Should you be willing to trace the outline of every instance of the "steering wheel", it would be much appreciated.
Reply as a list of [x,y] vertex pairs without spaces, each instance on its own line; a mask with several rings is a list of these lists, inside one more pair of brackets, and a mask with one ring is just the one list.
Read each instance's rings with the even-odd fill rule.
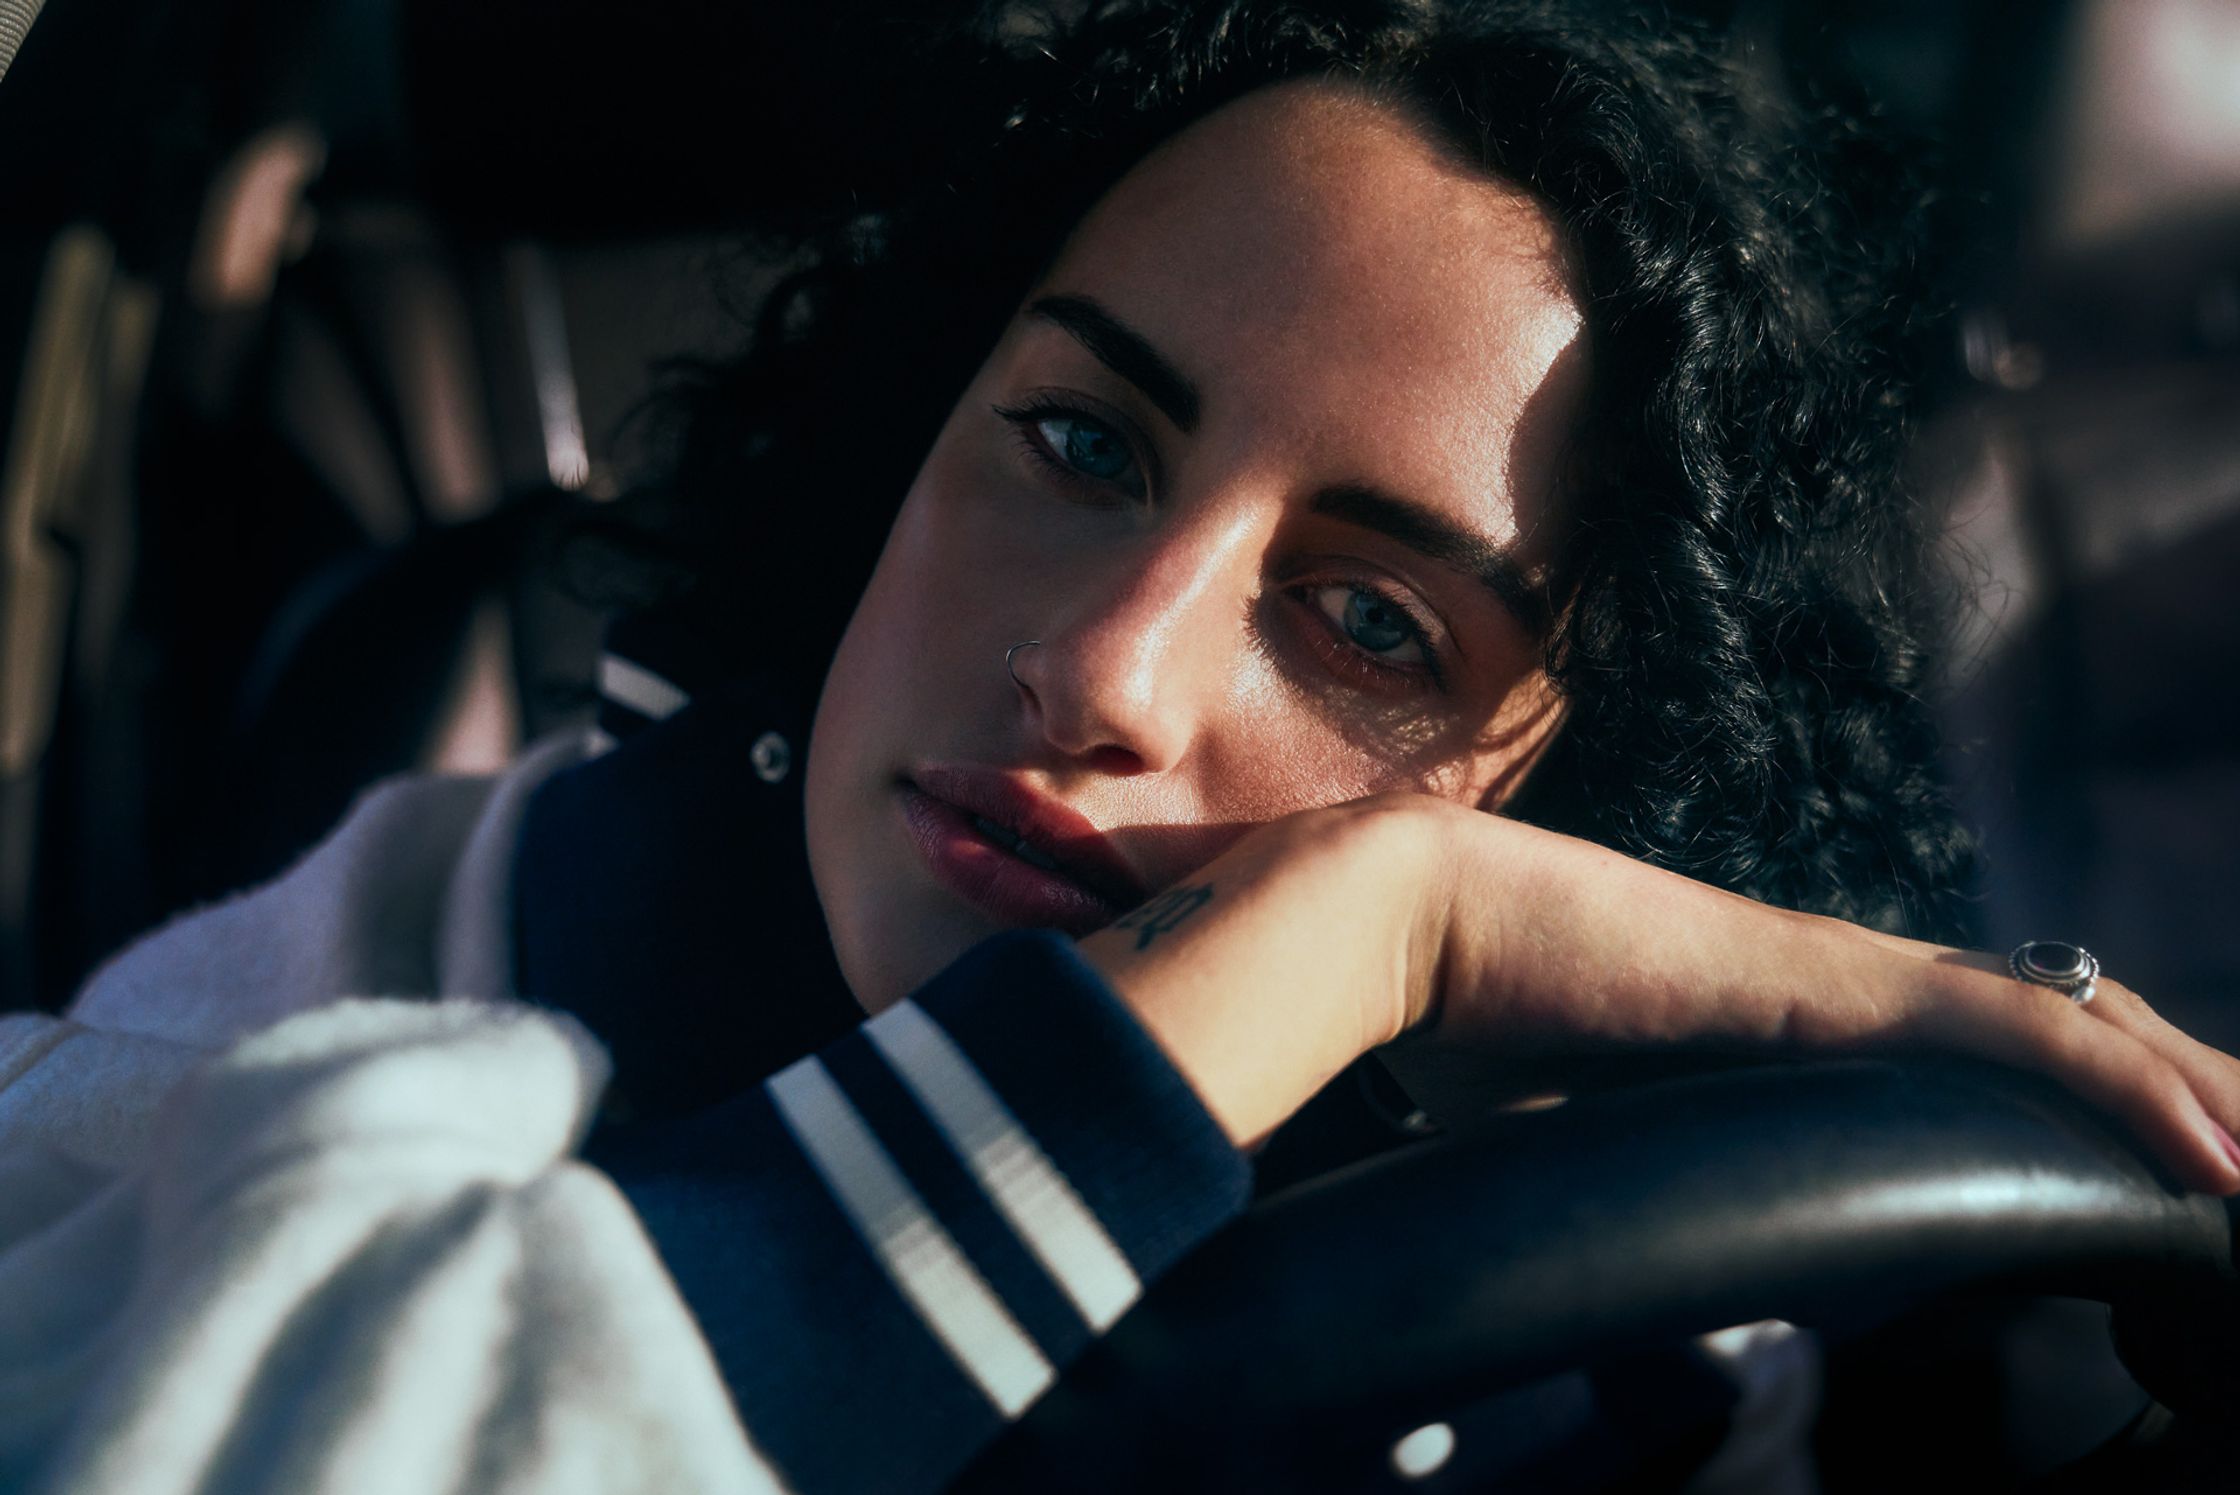
[[2176,1426],[2226,1439],[2240,1395],[2240,1274],[2233,1265],[2235,1206],[2181,1190],[2097,1115],[2035,1077],[1966,1062],[1847,1062],[1721,1071],[1581,1099],[1371,1159],[1268,1198],[1163,1281],[968,1473],[961,1490],[1355,1489],[1397,1436],[1496,1390],[1689,1335],[1770,1317],[1807,1325],[1887,1318],[1946,1294],[2005,1289],[2092,1299],[2112,1305],[2118,1353]]

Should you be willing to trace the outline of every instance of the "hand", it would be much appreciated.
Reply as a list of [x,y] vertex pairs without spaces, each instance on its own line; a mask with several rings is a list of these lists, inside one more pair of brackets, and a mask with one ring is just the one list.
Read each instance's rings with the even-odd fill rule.
[[2105,978],[2088,1006],[2013,979],[2003,958],[1879,934],[1838,920],[1776,909],[1647,867],[1588,843],[1481,816],[1477,825],[1452,817],[1457,907],[1446,916],[1445,983],[1423,1021],[1437,1035],[1495,1045],[1504,1056],[1550,1069],[1591,1056],[1681,1047],[1753,1054],[1953,1052],[2048,1074],[2123,1123],[2186,1182],[2218,1194],[2240,1193],[2240,1152],[2229,1132],[2240,1120],[2240,1062],[2193,1040],[2155,1015],[2133,991]]
[[1422,796],[1394,794],[1304,813],[1261,828],[1176,888],[1081,947],[1136,1009],[1239,1144],[1253,1145],[1357,1054],[1412,1029],[1544,1079],[1619,1055],[1714,1051],[1757,1056],[1949,1051],[2046,1073],[2119,1119],[2188,1183],[2220,1193],[2240,1192],[2240,1162],[2228,1134],[2240,1121],[2240,1064],[2175,1030],[2120,984],[2105,980],[2088,1007],[2012,980],[2001,959],[1883,935],[1835,920],[1768,908],[1576,840]]

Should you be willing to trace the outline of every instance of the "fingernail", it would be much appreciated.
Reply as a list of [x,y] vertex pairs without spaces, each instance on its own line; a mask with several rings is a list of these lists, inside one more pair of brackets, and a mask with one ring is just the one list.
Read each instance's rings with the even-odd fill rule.
[[2236,1141],[2232,1134],[2212,1120],[2209,1125],[2213,1135],[2220,1146],[2234,1174],[2240,1176],[2240,1141]]

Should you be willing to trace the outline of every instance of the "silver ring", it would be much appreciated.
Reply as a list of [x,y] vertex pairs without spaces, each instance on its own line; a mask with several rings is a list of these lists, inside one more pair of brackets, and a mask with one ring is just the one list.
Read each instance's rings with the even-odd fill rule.
[[2093,1000],[2100,969],[2098,960],[2080,946],[2063,941],[2031,940],[2017,946],[2008,959],[2010,972],[2021,982],[2057,989],[2079,1006]]
[[1024,648],[1040,646],[1041,640],[1029,640],[1014,644],[1007,651],[1004,657],[1005,667],[1013,682],[1022,689],[1028,689],[1026,683],[1018,677],[1012,661],[1017,652]]

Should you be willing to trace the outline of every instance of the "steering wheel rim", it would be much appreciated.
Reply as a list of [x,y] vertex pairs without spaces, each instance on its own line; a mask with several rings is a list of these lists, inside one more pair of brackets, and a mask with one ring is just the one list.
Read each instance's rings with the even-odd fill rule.
[[2182,1412],[2232,1395],[2232,1373],[2189,1350],[2211,1316],[2240,1322],[2231,1204],[2184,1190],[2075,1098],[2036,1078],[1978,1063],[1859,1061],[1722,1070],[1582,1099],[1373,1158],[1267,1199],[1157,1286],[980,1462],[961,1488],[1135,1489],[1267,1475],[1266,1452],[1375,1444],[1489,1392],[1689,1335],[1770,1317],[1811,1324],[1878,1322],[1945,1293],[2005,1289],[2094,1299],[2114,1305],[2127,1363],[2158,1399]]

